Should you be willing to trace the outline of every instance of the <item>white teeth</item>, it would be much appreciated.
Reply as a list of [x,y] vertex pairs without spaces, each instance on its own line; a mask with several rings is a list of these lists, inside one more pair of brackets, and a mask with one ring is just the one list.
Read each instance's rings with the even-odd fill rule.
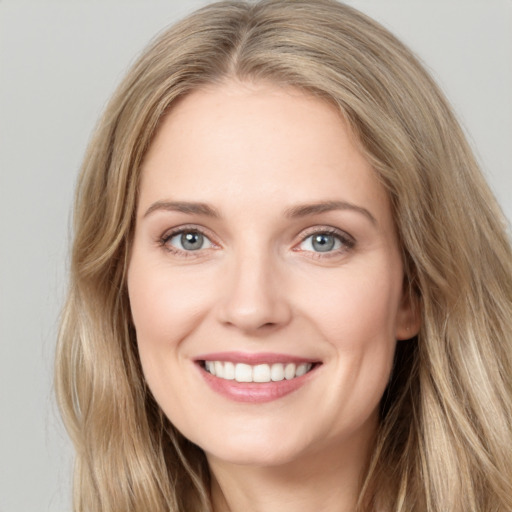
[[294,378],[295,377],[296,365],[292,363],[288,363],[290,364],[287,364],[284,371],[284,375],[287,380],[290,380]]
[[[308,364],[304,363],[298,366],[296,370],[296,377],[298,377],[304,375],[308,370]],[[216,369],[217,371],[217,366]]]
[[214,362],[206,361],[205,362],[205,369],[213,375],[215,375],[215,367]]
[[[285,375],[284,368],[283,364],[277,363],[272,365],[271,370],[271,380],[274,381],[281,381],[283,380]],[[289,364],[292,365],[295,369],[295,365],[292,363]]]
[[270,382],[271,378],[271,373],[270,368],[268,364],[261,364],[253,367],[252,374],[252,378],[253,382]]
[[284,380],[290,380],[303,375],[310,371],[313,365],[310,363],[302,363],[297,365],[294,363],[281,364],[283,363],[265,364],[260,364],[252,366],[247,364],[217,361],[205,361],[205,370],[216,377],[228,380],[233,380],[244,383],[251,382],[266,383],[271,381],[276,382]]
[[235,378],[235,365],[231,362],[225,362],[224,365],[224,379],[230,380],[234,380]]
[[215,369],[215,375],[220,378],[224,378],[224,367],[223,363],[219,361],[215,361],[214,365]]
[[238,382],[253,382],[252,373],[252,368],[249,364],[238,363],[235,367],[235,380]]

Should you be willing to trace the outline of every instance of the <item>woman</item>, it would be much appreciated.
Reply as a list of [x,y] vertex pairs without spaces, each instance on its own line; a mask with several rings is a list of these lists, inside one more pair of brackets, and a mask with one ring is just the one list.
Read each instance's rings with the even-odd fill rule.
[[162,34],[133,67],[112,98],[87,152],[77,191],[71,285],[62,323],[57,362],[57,391],[66,423],[76,446],[75,503],[76,511],[253,510],[504,511],[512,509],[512,259],[504,219],[441,92],[407,49],[382,27],[349,7],[329,0],[299,1],[270,0],[257,3],[223,2],[206,7]]

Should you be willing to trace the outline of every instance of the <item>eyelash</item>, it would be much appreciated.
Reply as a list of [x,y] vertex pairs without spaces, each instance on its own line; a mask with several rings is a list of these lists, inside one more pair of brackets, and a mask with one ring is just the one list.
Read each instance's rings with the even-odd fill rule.
[[175,237],[186,233],[195,234],[200,234],[212,244],[212,246],[217,246],[211,241],[211,237],[203,230],[197,226],[183,226],[173,230],[165,232],[158,241],[159,245],[167,251],[182,257],[197,257],[202,250],[190,251],[179,249],[169,244],[170,240]]
[[295,246],[294,250],[300,251],[299,246],[306,242],[310,238],[316,235],[323,235],[332,236],[340,242],[341,247],[333,250],[323,252],[319,251],[302,251],[309,253],[309,257],[316,258],[326,258],[339,256],[348,252],[355,248],[356,242],[354,238],[341,230],[331,227],[323,227],[319,226],[306,231],[301,238],[301,241]]
[[[340,255],[350,251],[355,247],[356,243],[355,239],[343,231],[330,227],[316,227],[308,230],[303,234],[299,243],[294,246],[294,251],[302,251],[298,247],[303,244],[311,237],[318,235],[322,235],[333,236],[341,243],[341,247],[336,249],[323,252],[319,251],[311,251],[305,250],[301,252],[309,253],[309,256],[315,258],[326,258]],[[194,234],[199,234],[206,238],[213,247],[218,247],[218,245],[211,241],[211,237],[201,227],[195,226],[183,226],[170,231],[165,232],[158,240],[159,245],[167,251],[182,257],[196,257],[205,250],[199,249],[195,251],[191,250],[188,251],[177,248],[169,244],[170,240],[179,235],[187,233]]]

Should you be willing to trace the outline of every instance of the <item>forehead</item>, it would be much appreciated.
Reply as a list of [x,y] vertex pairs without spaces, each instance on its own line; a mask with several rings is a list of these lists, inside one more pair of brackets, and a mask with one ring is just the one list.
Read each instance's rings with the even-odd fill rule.
[[378,182],[370,165],[359,150],[357,142],[340,112],[332,105],[300,90],[267,84],[233,82],[198,90],[179,100],[164,119],[143,163],[139,207],[144,208],[152,201],[168,199],[221,202],[236,198],[240,203],[257,201],[268,206],[277,202],[284,207],[288,204],[330,200],[359,201],[389,211],[386,193]]

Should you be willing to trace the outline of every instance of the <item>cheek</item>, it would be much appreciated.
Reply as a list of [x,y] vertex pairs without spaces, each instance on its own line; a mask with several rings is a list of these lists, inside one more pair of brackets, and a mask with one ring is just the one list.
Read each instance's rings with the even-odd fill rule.
[[209,287],[204,285],[201,280],[184,272],[169,272],[169,269],[158,265],[151,267],[139,265],[137,259],[133,259],[130,265],[128,277],[128,287],[131,309],[142,360],[151,351],[168,348],[178,344],[200,323],[212,300],[208,293]]
[[317,287],[315,293],[310,293],[309,308],[303,307],[316,326],[323,340],[329,344],[336,377],[332,378],[331,408],[335,409],[341,407],[345,411],[350,411],[350,416],[356,424],[362,423],[376,408],[388,383],[393,362],[396,344],[395,331],[395,323],[401,295],[399,283],[401,279],[390,279],[388,275],[369,274],[352,271],[339,278],[339,286],[335,286],[335,280],[323,288]]
[[315,281],[315,286],[309,286],[307,293],[303,292],[299,294],[307,298],[307,304],[303,304],[303,309],[322,331],[327,339],[341,349],[351,350],[360,347],[371,345],[378,340],[390,340],[395,341],[395,328],[401,295],[400,283],[401,279],[399,275],[396,279],[388,274],[371,273],[366,271],[349,270],[343,271],[337,276],[332,276],[328,282]]

